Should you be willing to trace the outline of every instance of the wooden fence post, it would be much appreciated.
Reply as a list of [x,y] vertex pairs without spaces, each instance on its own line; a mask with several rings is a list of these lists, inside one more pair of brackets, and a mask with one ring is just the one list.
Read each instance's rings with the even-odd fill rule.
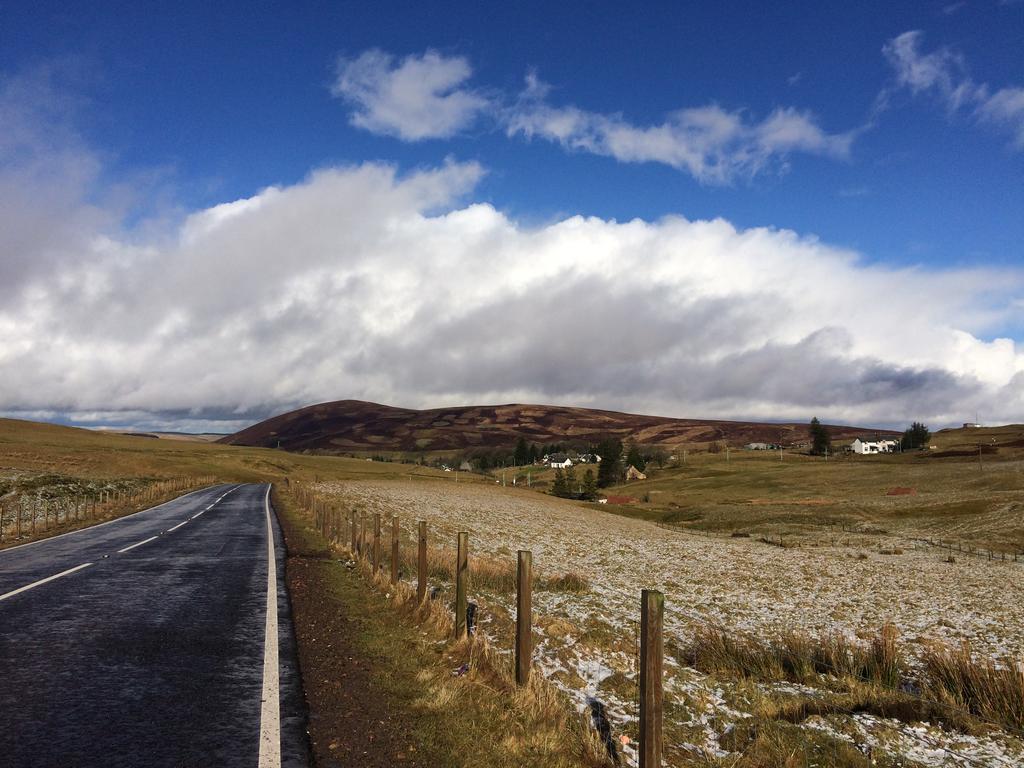
[[366,512],[360,514],[360,526],[359,549],[359,553],[364,559],[366,556],[367,532],[366,530],[367,526]]
[[455,630],[455,640],[461,640],[467,636],[467,605],[468,601],[467,592],[468,570],[468,532],[458,532],[458,538],[456,572]]
[[391,548],[391,584],[397,584],[399,577],[400,538],[399,520],[398,516],[392,516],[392,523]]
[[417,599],[418,603],[422,603],[426,596],[427,584],[427,525],[426,521],[418,521],[418,570]]
[[379,570],[381,565],[381,517],[380,513],[374,513],[374,524],[372,560],[373,570],[375,575]]
[[641,600],[641,625],[640,650],[641,656],[640,679],[640,705],[639,768],[660,768],[662,755],[663,679],[663,638],[664,594],[654,590],[643,590]]
[[532,552],[520,550],[518,554],[517,583],[517,604],[515,654],[516,680],[518,686],[527,686],[529,679],[532,660]]
[[351,551],[354,556],[358,551],[358,543],[357,536],[358,532],[357,517],[357,513],[353,510],[350,514],[351,532]]

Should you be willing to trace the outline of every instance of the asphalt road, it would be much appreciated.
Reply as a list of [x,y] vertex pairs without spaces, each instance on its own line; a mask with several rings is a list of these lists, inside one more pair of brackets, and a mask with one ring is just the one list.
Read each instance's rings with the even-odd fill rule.
[[303,701],[284,577],[284,550],[277,522],[266,501],[268,485],[217,485],[117,521],[0,552],[0,764],[5,768],[99,766],[240,766],[265,768],[309,765]]

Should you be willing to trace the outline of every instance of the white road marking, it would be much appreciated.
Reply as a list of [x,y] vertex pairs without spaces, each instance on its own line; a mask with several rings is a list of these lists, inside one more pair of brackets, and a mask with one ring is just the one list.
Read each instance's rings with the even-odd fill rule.
[[170,528],[169,528],[167,532],[172,532],[176,530],[184,525],[191,520],[187,519],[172,527]]
[[0,550],[0,557],[9,552],[26,547],[51,541],[64,537],[89,531],[93,531],[98,528],[125,520],[148,511],[156,510],[166,505],[200,492],[210,490],[210,486],[196,490],[175,498],[156,506],[148,508],[101,523],[29,542]]
[[31,589],[35,587],[57,579],[83,569],[92,565],[94,563],[89,562],[77,566],[56,574],[37,581],[9,592],[0,596],[0,601]]
[[118,554],[127,552],[135,548],[152,541],[159,537],[157,536],[153,536],[144,540],[119,550],[118,549]]
[[277,593],[276,564],[269,498],[271,486],[268,485],[265,501],[268,547],[268,576],[261,719],[258,768],[280,768],[281,761],[278,639]]

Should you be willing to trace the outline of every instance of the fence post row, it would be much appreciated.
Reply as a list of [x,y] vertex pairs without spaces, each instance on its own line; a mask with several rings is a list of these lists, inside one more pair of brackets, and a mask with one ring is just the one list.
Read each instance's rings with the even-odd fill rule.
[[532,552],[521,550],[518,552],[517,575],[517,601],[515,655],[516,679],[517,685],[524,686],[528,684],[532,659]]
[[468,532],[458,532],[458,540],[456,570],[455,634],[455,639],[460,640],[467,636],[467,592],[468,570]]
[[639,768],[660,768],[662,751],[663,685],[663,638],[664,596],[661,592],[653,590],[642,590],[641,601],[641,628],[640,707]]
[[[664,594],[659,591],[643,589],[641,595],[639,695],[640,699],[639,768],[660,768],[663,749]],[[515,651],[516,682],[519,687],[528,685],[532,667],[533,640],[532,631],[532,551],[519,550],[517,562],[517,585]],[[468,532],[458,532],[455,577],[456,582],[454,636],[457,641],[467,637],[468,581]],[[421,603],[426,598],[428,575],[427,544],[427,522],[420,520],[418,526],[417,600]],[[367,514],[354,512],[350,513],[352,549],[365,557],[367,548]],[[397,583],[400,555],[400,521],[397,515],[392,517],[391,582]],[[374,513],[373,565],[375,574],[381,565],[381,515]],[[338,523],[336,531],[340,530],[341,514],[331,516],[331,523]],[[315,501],[311,504],[315,515],[317,508]]]

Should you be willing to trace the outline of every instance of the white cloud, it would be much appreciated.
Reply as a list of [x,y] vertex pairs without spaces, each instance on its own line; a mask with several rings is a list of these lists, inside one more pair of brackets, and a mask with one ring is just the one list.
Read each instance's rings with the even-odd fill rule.
[[463,86],[473,72],[465,57],[448,57],[430,49],[420,56],[410,55],[399,61],[393,56],[378,50],[368,50],[355,59],[339,58],[332,93],[353,105],[352,124],[372,132],[394,136],[407,141],[450,137],[467,127],[488,107],[488,100],[480,94]]
[[612,157],[622,162],[658,162],[689,173],[702,182],[716,184],[729,183],[738,177],[751,176],[761,171],[773,161],[784,160],[790,153],[799,152],[843,159],[848,156],[855,133],[827,134],[811,113],[790,108],[778,108],[761,121],[750,121],[742,111],[727,111],[716,104],[684,109],[669,114],[663,123],[647,126],[637,126],[621,116],[589,112],[573,106],[557,107],[548,103],[549,88],[530,74],[526,87],[514,107],[506,111],[504,119],[507,134],[548,139],[570,149]]
[[103,414],[106,421],[159,425],[232,424],[301,404],[349,396],[414,406],[489,401],[532,401],[574,403],[683,416],[838,419],[859,422],[955,422],[978,409],[993,419],[1024,420],[1024,353],[1016,340],[983,336],[1018,313],[1024,277],[1019,271],[891,269],[863,264],[857,255],[784,230],[738,230],[724,220],[612,221],[576,216],[542,227],[523,227],[487,204],[460,203],[483,173],[475,164],[451,164],[403,176],[383,164],[321,169],[300,184],[266,189],[251,198],[194,213],[169,235],[145,243],[129,237],[92,237],[57,271],[3,274],[10,296],[0,307],[0,409],[10,413]]
[[[939,97],[950,114],[963,110],[968,111],[978,120],[997,125],[1013,133],[1015,149],[1024,149],[1024,87],[1006,87],[994,92],[989,84],[975,82],[968,73],[963,56],[945,47],[928,53],[921,52],[923,33],[917,29],[903,33],[889,41],[882,50],[895,71],[897,86],[907,88],[914,94],[933,93]],[[888,101],[888,93],[884,90],[880,100],[883,104]]]

